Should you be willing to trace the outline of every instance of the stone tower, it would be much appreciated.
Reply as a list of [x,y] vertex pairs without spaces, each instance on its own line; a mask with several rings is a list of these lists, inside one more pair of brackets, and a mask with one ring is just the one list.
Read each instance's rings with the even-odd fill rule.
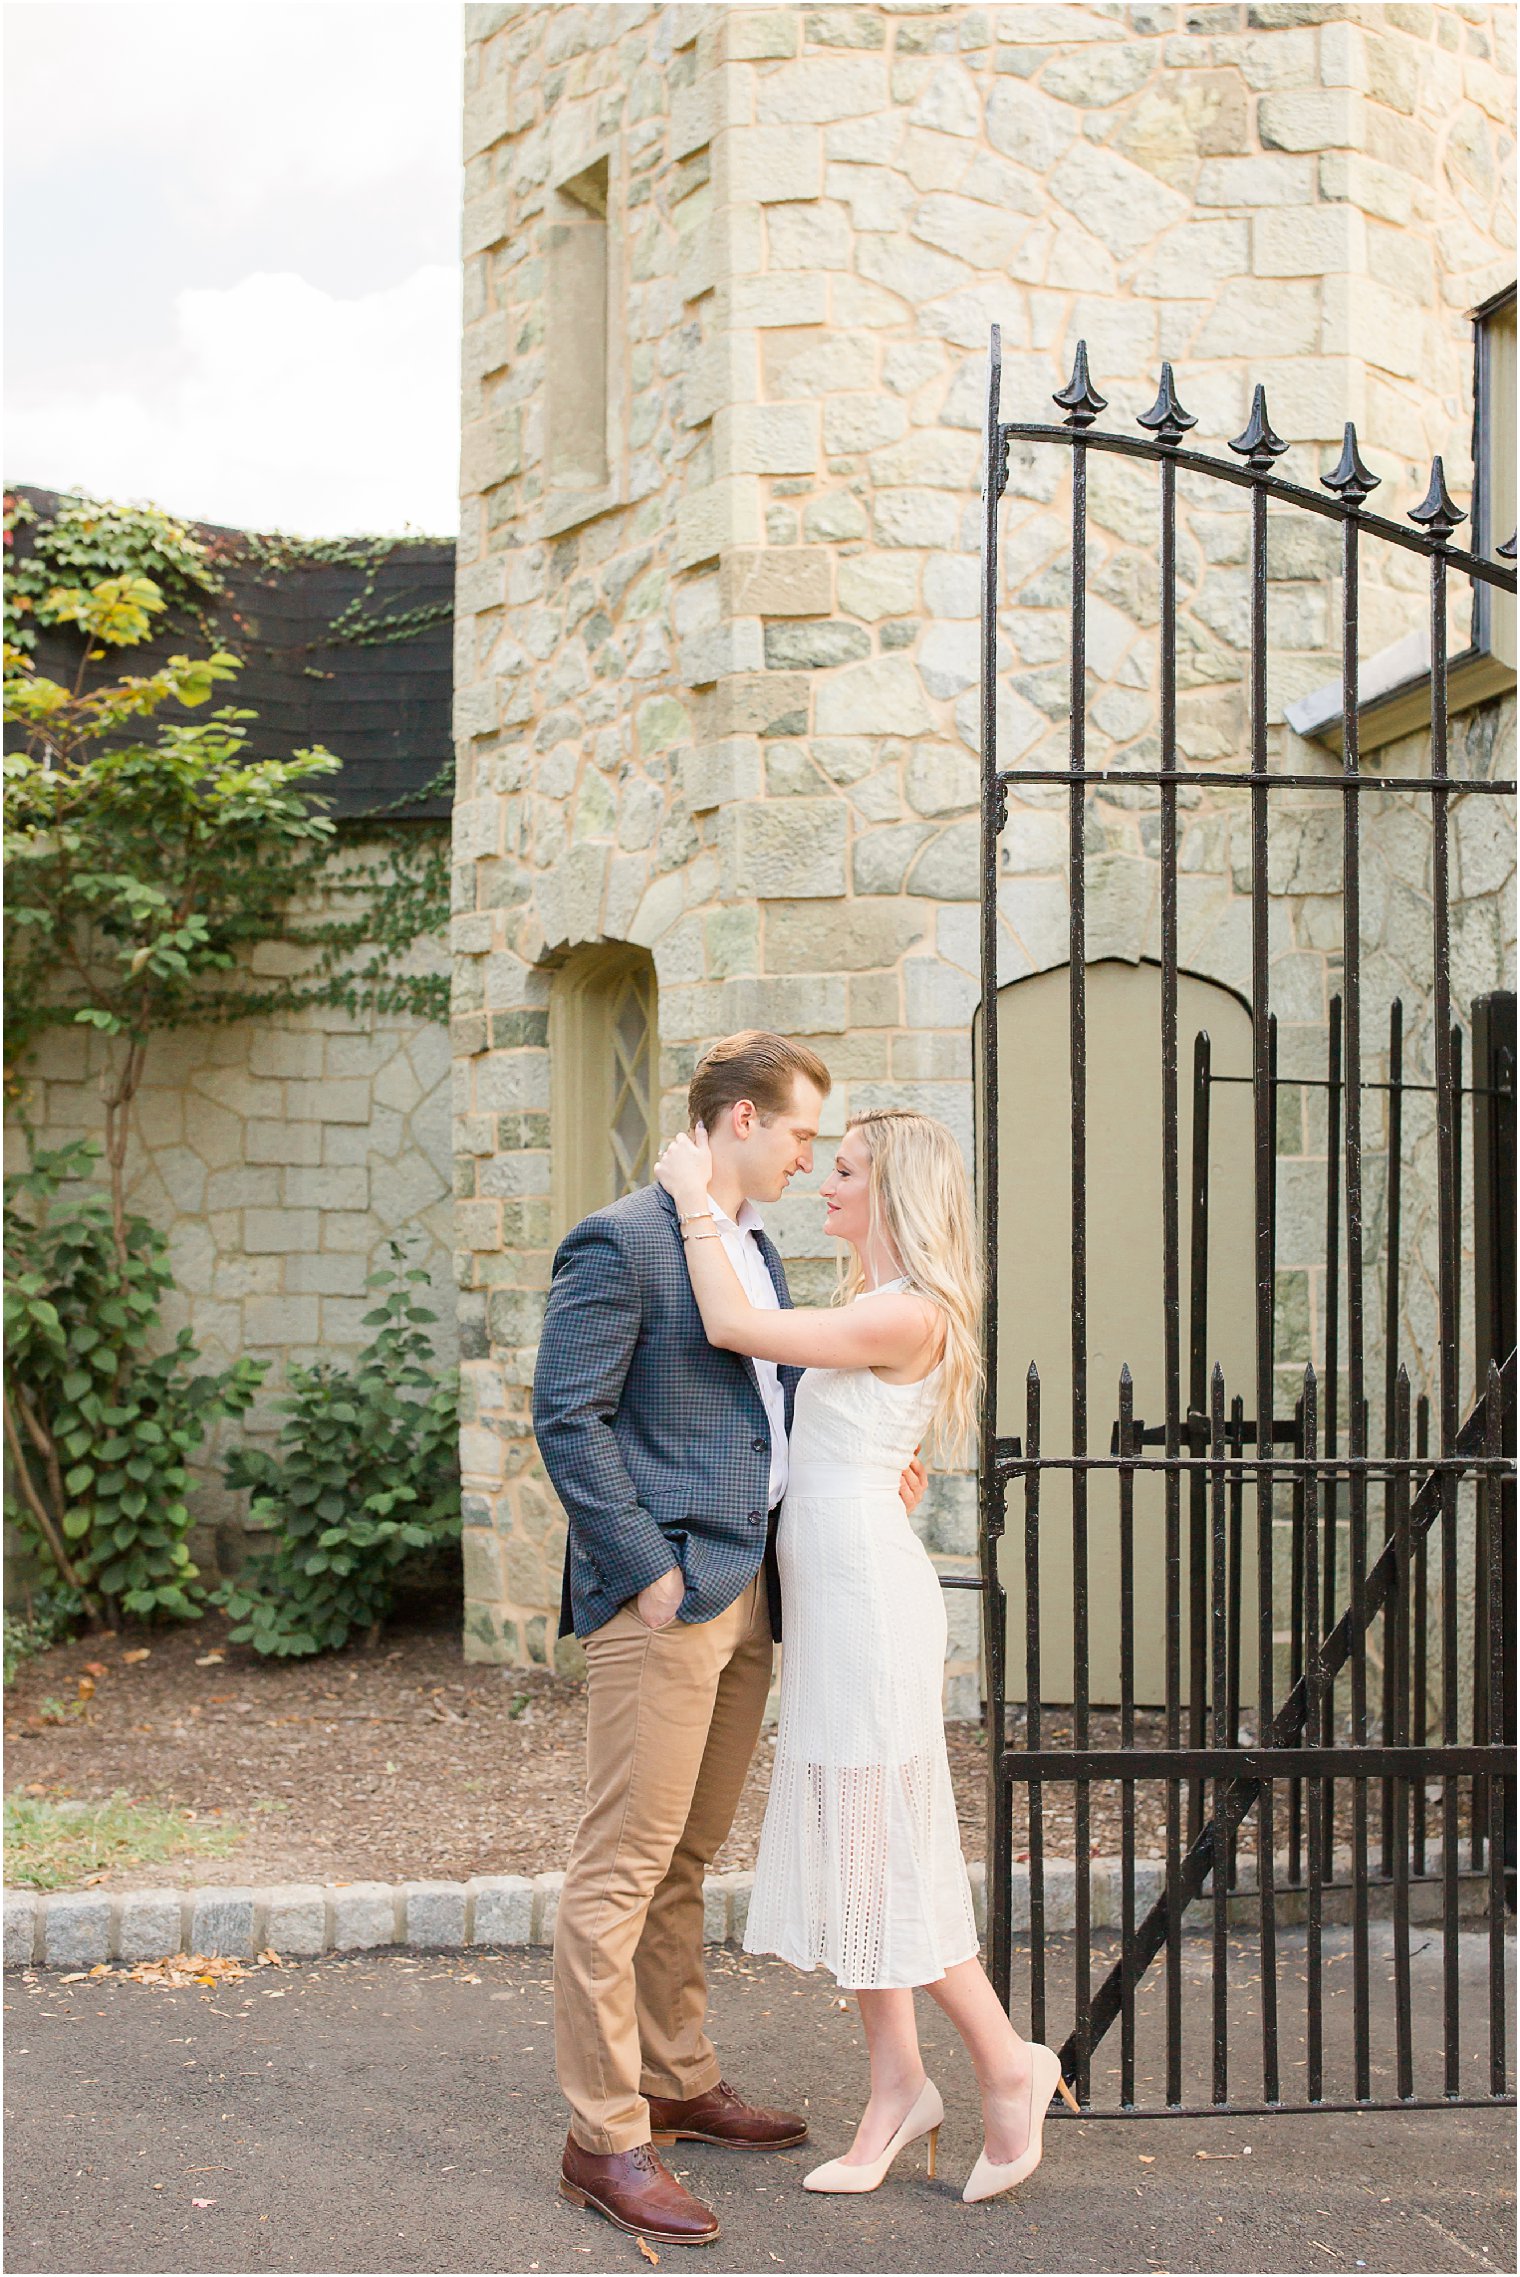
[[[1220,452],[1264,381],[1291,471],[1312,484],[1354,417],[1392,513],[1417,499],[1436,451],[1465,499],[1472,472],[1473,308],[1512,280],[1513,15],[1495,6],[1260,4],[1255,5],[467,8],[464,426],[457,630],[456,1164],[465,1383],[467,1650],[476,1659],[551,1660],[563,1525],[530,1438],[527,1392],[555,1238],[566,1222],[642,1175],[706,1041],[751,1023],[804,1035],[835,1071],[827,1129],[870,1104],[914,1104],[969,1138],[977,915],[978,494],[988,326],[1003,327],[1005,417],[1042,419],[1082,337],[1115,417],[1134,419],[1170,358],[1202,448]],[[1121,766],[1154,736],[1154,507],[1118,459],[1093,473],[1088,763]],[[1017,454],[1011,470],[1001,684],[1003,764],[1064,763],[1066,540],[1058,470]],[[1187,760],[1239,756],[1243,742],[1244,518],[1201,500],[1186,508],[1180,743]],[[1273,743],[1303,768],[1336,763],[1286,718],[1335,672],[1334,558],[1286,541],[1271,559]],[[1064,793],[1017,800],[1001,892],[1008,982],[1065,958]],[[1142,811],[1098,800],[1089,819],[1090,955],[1135,964],[1153,952],[1154,853]],[[1238,987],[1246,939],[1227,822],[1198,806],[1186,855],[1185,963],[1212,985]],[[1322,1023],[1334,952],[1315,924],[1317,823],[1284,836],[1275,975],[1285,1032]],[[1486,840],[1471,853],[1467,989],[1504,981],[1508,859]],[[831,1285],[814,1201],[795,1192],[772,1217],[800,1298]],[[952,1566],[974,1550],[970,1481],[939,1478],[920,1518],[931,1551]],[[1378,651],[1406,636],[1420,601],[1395,568],[1367,575],[1363,647]],[[975,1709],[973,1599],[952,1596],[951,1708]],[[1281,1302],[1313,1315],[1312,1259]],[[1284,1178],[1284,1284],[1293,1279],[1292,1177]],[[1488,748],[1513,727],[1490,685]]]

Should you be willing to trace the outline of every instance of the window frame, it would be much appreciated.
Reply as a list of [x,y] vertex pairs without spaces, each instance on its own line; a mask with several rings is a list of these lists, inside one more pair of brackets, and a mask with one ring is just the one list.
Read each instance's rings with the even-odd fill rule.
[[[572,208],[584,215],[600,205],[605,234],[603,329],[605,387],[604,426],[605,481],[590,487],[556,478],[550,460],[547,430],[544,441],[544,479],[541,534],[550,538],[627,503],[625,394],[627,383],[626,326],[616,320],[623,303],[624,245],[617,219],[622,203],[622,186],[617,147],[611,145],[589,153],[554,182],[545,203],[545,233]],[[553,306],[545,311],[545,386],[554,385]],[[603,177],[600,192],[590,198],[585,185],[599,171]],[[545,293],[550,292],[547,233],[544,246]]]
[[623,1181],[612,1132],[612,1116],[619,1094],[612,1024],[629,982],[636,987],[646,1012],[648,1170],[658,1150],[660,1097],[659,1072],[658,981],[649,950],[627,942],[600,942],[576,948],[551,975],[549,1020],[552,1209],[556,1241],[582,1218],[637,1189]]
[[[1365,754],[1430,725],[1431,684],[1429,634],[1418,626],[1395,643],[1365,659],[1361,666],[1358,747]],[[1516,302],[1516,286],[1513,281],[1470,311],[1474,329],[1471,540],[1474,552],[1491,555],[1494,546],[1487,525],[1493,488],[1493,406],[1498,364],[1490,328],[1494,316]],[[1469,645],[1448,657],[1447,708],[1451,716],[1517,687],[1513,652],[1513,599],[1501,594],[1510,611],[1510,656],[1493,646],[1497,615],[1502,639],[1502,616],[1495,610],[1493,589],[1476,580]],[[1345,744],[1340,675],[1284,706],[1285,723],[1297,734],[1339,753]]]
[[[1498,544],[1513,532],[1493,527],[1493,509],[1504,474],[1496,414],[1506,407],[1511,421],[1508,439],[1509,474],[1513,477],[1515,453],[1515,352],[1513,341],[1517,288],[1514,281],[1474,309],[1474,373],[1472,542],[1475,553],[1492,558]],[[1479,654],[1490,655],[1515,669],[1515,601],[1484,583],[1475,584],[1472,646]],[[1509,312],[1511,340],[1507,358],[1499,348],[1497,321]]]

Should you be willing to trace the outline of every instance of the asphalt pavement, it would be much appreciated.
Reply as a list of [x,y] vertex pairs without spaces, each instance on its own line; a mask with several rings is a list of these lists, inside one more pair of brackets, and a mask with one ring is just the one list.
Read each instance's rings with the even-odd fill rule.
[[[721,2212],[723,2238],[705,2250],[650,2249],[558,2199],[555,2185],[565,2117],[554,2086],[548,1955],[327,1957],[217,1986],[168,1989],[113,1976],[68,1982],[42,1971],[6,1977],[7,2269],[12,2272],[645,2272],[658,2260],[697,2272],[1254,2271],[1512,2271],[1516,2268],[1514,2112],[1497,2110],[1051,2122],[1043,2167],[1014,2198],[966,2208],[958,2192],[979,2145],[975,2092],[958,2044],[931,2003],[920,2000],[925,2055],[948,2105],[935,2183],[914,2151],[877,2194],[845,2201],[804,2195],[801,2174],[845,2146],[864,2088],[858,2018],[828,1980],[725,1951],[711,1960],[713,2028],[729,2077],[754,2099],[807,2105],[814,2142],[792,2152],[760,2157],[686,2144],[668,2156],[687,2182]],[[1231,2075],[1244,2099],[1257,2065],[1249,1947],[1240,1947]],[[1416,2037],[1424,2077],[1440,2039],[1438,1940],[1417,1972]],[[1190,1936],[1187,1951],[1190,2065],[1207,2054],[1207,1942]],[[1303,1981],[1301,1938],[1281,1939],[1286,2093],[1301,2058],[1290,1987]],[[1326,1980],[1333,2038],[1348,2002],[1346,1947],[1328,1932]],[[1463,1937],[1463,1982],[1475,1992],[1485,1940]],[[1474,2065],[1482,2066],[1482,2017],[1463,1999]],[[1141,2003],[1141,2075],[1160,2002]],[[1093,2078],[1099,2099],[1114,2096],[1107,2043]],[[1373,1980],[1387,1983],[1384,1933],[1375,1931]]]

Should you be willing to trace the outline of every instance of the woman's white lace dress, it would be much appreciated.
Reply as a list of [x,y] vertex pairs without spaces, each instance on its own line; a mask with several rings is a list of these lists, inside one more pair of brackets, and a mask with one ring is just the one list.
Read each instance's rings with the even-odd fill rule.
[[790,1446],[790,1479],[777,1534],[784,1611],[781,1692],[775,1763],[745,1934],[746,1950],[776,1954],[804,1970],[822,1963],[849,1989],[915,1988],[977,1953],[978,1944],[947,1759],[941,1704],[947,1623],[940,1582],[899,1498],[899,1478],[930,1420],[936,1380],[893,1386],[866,1370],[808,1370],[799,1383]]

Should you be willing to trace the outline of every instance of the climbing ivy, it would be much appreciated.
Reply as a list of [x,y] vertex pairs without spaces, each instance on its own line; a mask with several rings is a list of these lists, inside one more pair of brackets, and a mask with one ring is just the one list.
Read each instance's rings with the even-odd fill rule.
[[[209,544],[191,526],[153,505],[125,505],[81,495],[63,496],[49,517],[18,491],[5,493],[7,564],[5,638],[18,667],[36,644],[36,626],[83,620],[78,596],[108,582],[130,597],[132,579],[145,578],[156,596],[128,622],[118,607],[109,645],[129,646],[149,636],[152,618],[189,616],[231,665],[225,622],[211,623],[207,606],[227,595],[221,568],[235,561],[277,576],[310,565],[362,569],[363,587],[330,622],[314,646],[402,644],[451,616],[448,601],[388,613],[377,607],[379,573],[399,552],[437,545],[434,537],[316,538],[240,533]],[[288,900],[282,937],[312,954],[304,972],[259,985],[245,969],[231,988],[201,990],[194,1014],[200,1020],[267,1016],[311,1005],[440,1021],[448,1015],[448,973],[417,968],[417,945],[444,932],[449,912],[450,856],[446,830],[421,829],[400,819],[453,794],[452,761],[429,782],[353,825],[333,856],[318,847],[315,866]],[[29,527],[30,550],[17,552],[13,533]],[[34,1009],[28,1028],[48,1021]]]
[[[241,541],[239,558],[280,574],[305,565],[361,568],[365,573],[364,587],[328,623],[322,645],[376,646],[404,643],[435,625],[450,621],[452,602],[421,604],[411,610],[375,613],[378,573],[400,553],[444,542],[430,537],[300,539],[284,535],[250,535]],[[422,796],[436,795],[432,786]]]
[[[206,638],[212,637],[206,605],[226,591],[209,548],[186,523],[151,505],[124,505],[80,495],[62,497],[52,517],[40,516],[33,504],[19,493],[6,491],[4,503],[5,584],[3,637],[9,645],[29,651],[36,647],[36,625],[61,621],[48,597],[57,589],[87,588],[110,579],[137,576],[150,577],[169,611],[188,615]],[[31,527],[31,548],[20,552],[13,541],[16,530]]]

